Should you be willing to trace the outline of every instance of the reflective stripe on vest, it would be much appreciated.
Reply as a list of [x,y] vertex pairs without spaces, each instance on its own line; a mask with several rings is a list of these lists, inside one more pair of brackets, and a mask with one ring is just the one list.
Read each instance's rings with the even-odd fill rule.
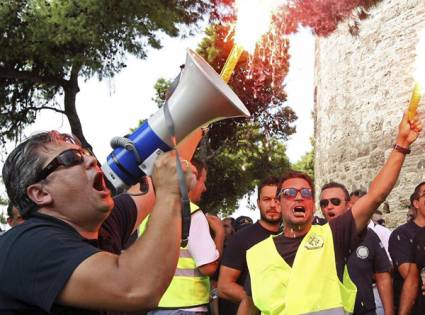
[[287,264],[277,251],[272,236],[252,247],[247,252],[247,260],[251,281],[252,295],[254,303],[261,312],[266,315],[325,314],[337,315],[350,314],[354,311],[354,305],[357,289],[349,277],[346,266],[344,272],[343,283],[339,281],[336,268],[334,246],[332,232],[328,224],[323,226],[313,225],[299,246],[292,268]]
[[[209,277],[202,275],[197,267],[195,261],[187,248],[180,248],[179,258],[174,276],[169,286],[160,301],[158,307],[169,309],[186,308],[208,304],[209,300],[209,296],[210,284]],[[140,226],[139,230],[141,236],[146,229],[149,218],[149,216],[147,216]],[[192,214],[200,210],[198,206],[192,203],[190,203]]]

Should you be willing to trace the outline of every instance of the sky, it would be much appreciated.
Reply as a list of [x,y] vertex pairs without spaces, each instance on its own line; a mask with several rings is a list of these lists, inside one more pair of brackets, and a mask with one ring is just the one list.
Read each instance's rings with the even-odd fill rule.
[[[138,126],[139,120],[147,118],[158,110],[152,99],[154,95],[154,84],[158,78],[173,79],[179,72],[179,66],[185,63],[187,48],[195,50],[203,35],[199,34],[186,39],[170,38],[163,38],[163,48],[159,50],[149,49],[148,58],[143,61],[129,55],[127,62],[127,67],[113,78],[100,81],[95,77],[85,82],[80,79],[80,91],[77,96],[77,111],[81,120],[84,133],[101,163],[105,161],[107,156],[111,151],[109,140],[115,136],[122,136],[129,133],[130,129]],[[298,116],[296,123],[297,133],[291,136],[287,144],[287,154],[291,162],[296,162],[300,157],[311,149],[310,141],[313,131],[312,113],[313,105],[314,38],[308,29],[300,29],[298,33],[290,37],[290,66],[288,75],[285,81],[288,98],[287,105],[291,106]],[[70,132],[70,128],[66,118],[59,114],[49,111],[42,111],[37,118],[36,122],[24,130],[24,137],[38,131],[55,129],[63,132]],[[252,212],[246,213],[245,201],[242,201],[239,210],[232,215],[237,217],[240,213],[257,218],[257,214]],[[8,148],[13,148],[13,144],[9,144]]]

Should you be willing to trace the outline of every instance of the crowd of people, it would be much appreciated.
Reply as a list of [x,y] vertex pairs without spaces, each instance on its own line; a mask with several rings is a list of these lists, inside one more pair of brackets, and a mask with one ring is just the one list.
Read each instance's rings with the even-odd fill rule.
[[156,161],[147,192],[141,195],[134,186],[126,193],[112,197],[96,159],[72,136],[54,131],[36,134],[19,144],[7,158],[2,173],[9,199],[8,222],[12,228],[0,237],[0,314],[144,314],[157,315],[180,314],[289,314],[425,314],[425,182],[418,184],[411,196],[411,211],[408,222],[391,231],[384,227],[385,221],[378,209],[391,191],[397,180],[405,158],[422,129],[422,124],[417,116],[409,122],[405,115],[400,123],[392,152],[367,191],[357,190],[350,193],[342,183],[328,182],[320,188],[318,204],[322,214],[315,217],[315,191],[312,179],[304,173],[292,171],[285,174],[272,174],[258,185],[257,204],[261,218],[255,223],[248,217],[219,219],[198,206],[207,185],[208,166],[200,160],[181,161],[190,200],[191,222],[187,244],[181,244],[182,205],[174,152],[163,153]]

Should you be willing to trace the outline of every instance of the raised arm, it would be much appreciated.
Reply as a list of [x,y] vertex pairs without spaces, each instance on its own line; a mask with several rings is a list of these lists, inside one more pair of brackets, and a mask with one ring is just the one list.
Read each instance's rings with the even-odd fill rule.
[[[127,250],[119,256],[104,252],[100,252],[86,259],[75,269],[63,290],[57,298],[57,302],[61,304],[90,309],[97,309],[101,305],[103,310],[133,311],[154,308],[169,284],[174,273],[178,258],[181,227],[181,214],[180,195],[178,186],[175,159],[172,153],[166,153],[157,159],[152,177],[156,190],[156,202],[145,234],[139,239]],[[190,170],[186,170],[187,182],[191,181]]]
[[[405,153],[400,152],[404,149],[393,149],[387,161],[372,182],[366,195],[359,199],[354,205],[352,209],[353,215],[356,225],[357,230],[360,232],[366,227],[373,213],[386,198],[394,186],[397,180],[405,158]],[[416,115],[409,123],[406,113],[405,113],[399,125],[397,138],[396,139],[395,144],[401,148],[408,149],[410,146],[417,138],[422,129],[422,123]]]

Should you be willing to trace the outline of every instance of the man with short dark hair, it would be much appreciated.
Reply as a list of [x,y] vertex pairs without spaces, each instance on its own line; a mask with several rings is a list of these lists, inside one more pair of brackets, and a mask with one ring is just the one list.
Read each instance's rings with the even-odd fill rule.
[[[79,141],[72,136],[53,131],[35,134],[17,146],[8,157],[3,168],[3,178],[10,202],[18,208],[25,221],[9,231],[0,238],[0,314],[99,314],[103,311],[138,311],[155,307],[171,280],[177,263],[181,230],[181,200],[176,168],[176,159],[172,152],[163,154],[156,160],[152,176],[157,198],[151,214],[151,221],[145,235],[121,254],[122,246],[147,212],[151,210],[151,194],[140,196],[120,195],[113,199],[105,183],[104,177],[95,157],[82,147]],[[183,165],[188,185],[192,180],[191,170]]]
[[[368,228],[365,236],[362,241],[349,256],[347,264],[349,274],[357,288],[357,295],[353,314],[365,314],[376,315],[376,307],[373,289],[374,277],[384,307],[385,314],[393,314],[392,278],[390,273],[392,269],[391,263],[381,242],[377,234],[372,230]],[[344,185],[334,182],[323,185],[320,196],[320,206],[323,213],[328,222],[337,218],[350,210],[350,205],[354,205],[356,201],[350,203],[348,192]]]
[[[425,181],[416,186],[412,196],[413,205],[417,210],[416,218],[413,220],[401,225],[391,233],[389,245],[389,249],[394,266],[394,304],[398,310],[402,301],[400,297],[402,288],[405,287],[404,282],[410,273],[410,270],[416,271],[415,256],[416,251],[414,241],[419,232],[425,228]],[[414,306],[411,313],[416,314],[416,310]],[[403,305],[407,308],[407,303]],[[404,313],[407,310],[403,310]]]
[[[237,232],[227,245],[223,258],[218,281],[218,289],[221,303],[225,305],[220,308],[220,314],[236,314],[239,302],[245,298],[245,291],[243,287],[245,281],[247,272],[246,257],[246,251],[252,246],[265,239],[272,234],[278,234],[280,230],[281,218],[279,203],[276,198],[277,186],[279,182],[278,178],[272,176],[264,180],[258,187],[258,194],[257,205],[260,211],[260,220]],[[232,303],[225,301],[223,299],[230,300]]]
[[[306,174],[291,173],[283,177],[279,186],[280,205],[285,228],[283,233],[275,237],[270,237],[250,248],[247,253],[247,261],[249,270],[251,291],[254,304],[250,304],[248,298],[241,303],[240,314],[247,314],[256,310],[268,315],[299,314],[343,314],[352,313],[354,309],[356,290],[345,269],[346,259],[357,246],[374,210],[382,203],[395,185],[406,155],[410,152],[409,147],[416,139],[423,127],[417,117],[409,121],[405,113],[400,123],[395,144],[385,164],[371,183],[368,193],[357,201],[350,210],[322,225],[312,225],[314,209],[314,191],[311,179]],[[322,206],[333,202],[331,198],[322,201]]]

